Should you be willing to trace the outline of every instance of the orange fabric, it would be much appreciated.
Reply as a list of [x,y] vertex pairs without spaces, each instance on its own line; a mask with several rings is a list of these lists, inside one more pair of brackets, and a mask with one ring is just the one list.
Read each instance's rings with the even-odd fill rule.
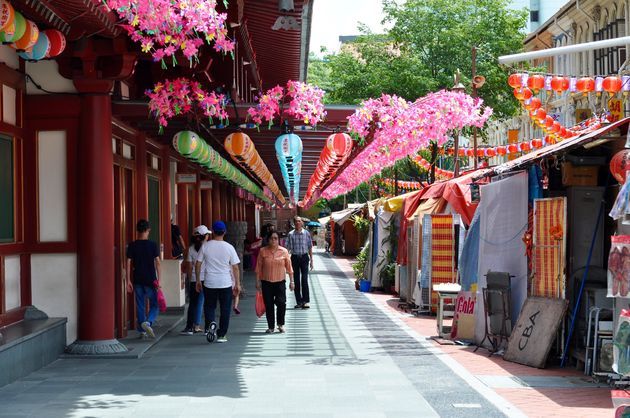
[[279,282],[285,280],[287,272],[292,278],[293,272],[290,257],[287,249],[283,247],[279,247],[274,251],[268,246],[261,248],[257,259],[256,272],[257,279],[272,282]]
[[[431,247],[431,281],[432,285],[443,283],[455,283],[454,249],[455,242],[454,238],[453,215],[449,214],[447,215],[432,215],[431,220],[432,225],[431,232],[432,236]],[[436,307],[438,302],[437,292],[431,291],[431,303],[432,307]]]
[[563,282],[565,251],[565,198],[559,198],[539,199],[535,200],[534,217],[534,234],[533,251],[534,259],[533,296],[552,297],[564,297],[565,290],[563,286]]

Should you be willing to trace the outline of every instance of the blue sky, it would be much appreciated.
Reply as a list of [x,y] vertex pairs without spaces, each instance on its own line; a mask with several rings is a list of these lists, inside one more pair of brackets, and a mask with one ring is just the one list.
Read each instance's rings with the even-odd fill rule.
[[357,28],[358,22],[364,23],[373,31],[377,33],[382,32],[382,5],[381,0],[314,0],[314,5],[310,47],[310,51],[320,55],[320,46],[325,46],[330,52],[334,52],[338,51],[338,37],[344,35],[355,35],[359,33]]

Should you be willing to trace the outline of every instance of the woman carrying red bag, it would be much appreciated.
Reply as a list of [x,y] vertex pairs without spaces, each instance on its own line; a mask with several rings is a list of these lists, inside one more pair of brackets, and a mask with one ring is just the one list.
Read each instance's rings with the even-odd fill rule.
[[285,332],[286,292],[286,276],[288,273],[290,280],[289,290],[294,290],[293,271],[289,254],[286,248],[279,246],[279,236],[277,232],[271,232],[268,238],[269,244],[261,249],[257,259],[256,270],[257,281],[256,282],[256,289],[260,291],[261,289],[265,307],[265,312],[268,325],[267,333],[273,333],[275,329],[276,317],[275,319],[274,304],[277,308],[277,317],[278,331],[281,333]]

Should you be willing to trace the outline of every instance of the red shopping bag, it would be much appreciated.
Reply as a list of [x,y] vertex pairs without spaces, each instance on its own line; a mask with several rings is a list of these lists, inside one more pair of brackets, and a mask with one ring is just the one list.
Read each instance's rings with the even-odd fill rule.
[[263,297],[261,292],[257,290],[256,295],[255,306],[256,314],[259,318],[266,313]]
[[157,293],[157,297],[158,307],[160,312],[165,312],[167,309],[167,305],[165,297],[158,280],[154,280],[154,286],[156,287]]

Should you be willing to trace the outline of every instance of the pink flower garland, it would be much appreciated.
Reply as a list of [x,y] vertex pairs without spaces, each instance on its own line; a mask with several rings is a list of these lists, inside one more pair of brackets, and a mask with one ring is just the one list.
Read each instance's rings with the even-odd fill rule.
[[[204,44],[204,40],[209,43],[214,42],[214,49],[218,51],[229,52],[233,51],[235,44],[227,37],[226,14],[217,12],[216,8],[217,4],[216,0],[188,0],[184,1],[162,0],[103,0],[106,6],[116,12],[120,18],[127,22],[123,27],[128,33],[132,40],[141,44],[143,52],[151,52],[155,61],[162,61],[166,57],[172,57],[175,64],[175,54],[179,49],[190,60],[197,55],[199,48]],[[205,34],[203,38],[198,35]],[[228,3],[224,1],[226,8]]]
[[414,155],[419,150],[428,146],[431,141],[436,141],[440,146],[448,140],[448,133],[453,130],[459,130],[466,126],[482,127],[492,113],[492,108],[482,106],[482,100],[472,98],[468,94],[442,90],[425,96],[411,104],[396,96],[383,95],[380,99],[371,99],[363,102],[361,108],[349,117],[348,130],[364,138],[370,131],[373,124],[377,127],[372,142],[365,147],[321,195],[327,199],[346,193],[380,172],[384,168],[409,155]]
[[194,105],[198,106],[204,115],[208,117],[212,124],[212,117],[217,117],[222,121],[228,119],[228,115],[225,109],[225,95],[218,95],[214,92],[207,93],[201,87],[200,83],[191,81],[185,78],[179,78],[172,81],[167,80],[163,83],[157,83],[152,91],[148,90],[145,94],[150,98],[149,107],[150,113],[157,119],[160,126],[160,131],[168,125],[168,119],[187,113],[194,111]]
[[248,109],[248,116],[256,125],[260,125],[263,121],[267,121],[270,128],[274,118],[280,115],[280,108],[282,103],[286,100],[291,99],[288,108],[285,112],[296,119],[303,120],[305,124],[315,126],[325,118],[326,114],[324,109],[323,98],[325,92],[320,88],[298,81],[288,81],[286,90],[279,86],[276,86],[266,92],[259,98],[257,106]]

